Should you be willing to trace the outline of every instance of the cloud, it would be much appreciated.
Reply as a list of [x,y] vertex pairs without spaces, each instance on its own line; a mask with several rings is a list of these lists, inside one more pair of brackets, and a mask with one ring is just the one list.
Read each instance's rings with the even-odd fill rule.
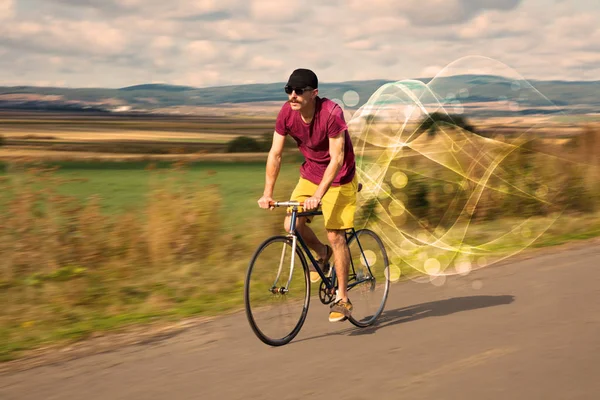
[[509,19],[503,13],[496,11],[488,11],[477,16],[468,22],[460,26],[457,32],[457,37],[461,39],[481,39],[498,38],[508,36],[521,36],[527,33],[534,34],[537,23],[529,17],[522,14],[514,15]]
[[254,55],[251,59],[248,65],[250,68],[258,70],[274,70],[283,66],[284,63],[279,59],[273,58],[267,58],[263,56],[259,55]]
[[57,54],[83,54],[112,55],[120,53],[126,48],[127,36],[121,31],[104,22],[82,21],[60,21],[48,19],[44,23],[30,22],[22,22],[6,25],[0,41],[16,47],[25,46],[35,51],[50,52]]
[[210,86],[216,86],[222,83],[221,77],[221,73],[217,70],[213,69],[207,69],[207,70],[188,72],[183,77],[175,79],[173,82],[175,84],[187,86],[188,85],[197,87]]
[[0,20],[5,20],[13,17],[14,13],[14,0],[0,0]]
[[556,46],[566,50],[567,49],[593,51],[600,51],[600,27],[598,24],[598,15],[593,13],[578,13],[578,14],[562,16],[553,21],[552,28],[547,33],[547,39]]
[[186,37],[188,33],[187,24],[183,24],[172,20],[166,19],[143,17],[139,17],[127,15],[114,20],[113,20],[111,25],[116,28],[121,29],[128,32],[133,35],[151,36],[149,37],[161,36]]
[[132,15],[150,18],[159,16],[163,18],[189,19],[205,17],[217,19],[228,16],[228,12],[232,12],[246,8],[244,0],[172,0],[168,1],[160,0],[49,0],[59,5],[93,10],[99,14],[112,16],[127,15]]
[[208,62],[212,61],[216,58],[218,54],[218,50],[216,46],[211,42],[206,40],[197,40],[189,43],[185,46],[185,54],[192,60],[202,62]]
[[593,53],[589,52],[578,52],[571,55],[571,57],[565,58],[559,61],[560,65],[570,69],[573,68],[577,69],[582,67],[591,68],[600,68],[600,54],[596,52]]
[[355,10],[364,14],[387,15],[393,14],[407,18],[413,25],[429,26],[455,24],[465,22],[469,20],[483,11],[493,9],[506,11],[513,9],[521,3],[521,0],[406,0],[402,1],[390,0],[372,0],[368,1],[360,0],[350,0],[350,6]]
[[251,0],[250,13],[252,18],[258,21],[267,21],[279,23],[284,23],[292,21],[304,21],[306,22],[310,20],[311,8],[307,7],[305,2],[304,8],[301,2],[294,1],[294,2],[275,0]]
[[372,50],[377,48],[377,43],[376,45],[373,41],[366,39],[358,39],[360,40],[356,40],[346,43],[345,46],[350,49],[355,50]]
[[262,26],[253,22],[242,20],[224,20],[222,21],[218,21],[207,24],[208,32],[205,34],[210,35],[214,38],[223,39],[236,42],[252,42],[269,40],[273,40],[274,36],[280,34],[279,30],[268,26]]
[[429,65],[431,66],[427,66],[420,71],[419,76],[422,77],[428,78],[429,77],[433,77],[435,76],[442,71],[443,67],[439,65]]
[[372,39],[377,36],[397,35],[409,27],[409,21],[405,18],[401,17],[381,16],[376,16],[372,18],[359,18],[347,24],[344,24],[341,28],[345,39],[354,40],[365,38]]
[[174,41],[172,37],[166,36],[157,36],[152,40],[151,45],[152,48],[158,51],[162,51],[171,49],[174,45]]
[[125,11],[129,8],[125,4],[115,0],[45,0],[49,3],[54,3],[57,7],[73,8],[86,9],[93,10],[104,13],[113,15]]

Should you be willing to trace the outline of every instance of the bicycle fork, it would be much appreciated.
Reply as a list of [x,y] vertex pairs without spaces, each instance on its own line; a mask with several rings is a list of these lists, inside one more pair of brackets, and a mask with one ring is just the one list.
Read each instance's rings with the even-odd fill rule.
[[290,271],[287,283],[286,283],[285,287],[277,287],[278,282],[280,278],[283,267],[284,260],[287,247],[287,243],[283,245],[278,271],[275,281],[270,291],[274,294],[284,294],[288,292],[290,284],[292,279],[294,267],[296,250],[297,244],[297,238],[295,235],[291,234],[292,243],[291,256]]

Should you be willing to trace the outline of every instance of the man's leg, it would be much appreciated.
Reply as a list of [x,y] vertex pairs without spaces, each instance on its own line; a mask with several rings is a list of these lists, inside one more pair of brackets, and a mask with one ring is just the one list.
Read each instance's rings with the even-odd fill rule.
[[348,302],[347,290],[349,266],[350,262],[349,253],[346,244],[345,230],[328,230],[327,233],[328,238],[333,250],[334,264],[338,282],[338,295],[337,300],[341,299],[345,302]]
[[[328,255],[328,250],[325,244],[322,243],[310,228],[306,225],[307,217],[299,217],[296,221],[296,228],[309,248],[313,250],[317,254],[317,258],[326,259]],[[305,179],[300,178],[299,182],[290,196],[290,200],[302,202],[312,195],[318,186]],[[290,231],[291,214],[287,214],[284,224],[286,232]],[[312,263],[310,267],[312,270]]]
[[328,239],[332,246],[333,250],[335,263],[334,264],[338,282],[338,291],[336,300],[331,306],[329,317],[330,322],[342,321],[350,316],[353,308],[347,292],[349,268],[350,264],[350,255],[346,243],[346,239],[345,232],[349,229],[354,226],[354,216],[356,209],[356,202],[357,184],[356,179],[352,182],[330,189],[323,199],[323,212]]
[[[306,217],[299,217],[296,221],[296,228],[309,248],[313,250],[317,254],[319,258],[326,259],[327,255],[327,250],[326,245],[321,242],[312,230],[306,223]],[[289,232],[291,219],[290,215],[286,216],[284,224],[286,232]]]
[[344,230],[328,230],[328,238],[333,248],[335,264],[334,265],[337,277],[338,285],[338,290],[336,300],[332,303],[329,315],[329,322],[335,322],[342,321],[350,316],[353,308],[347,292],[349,267],[350,263],[350,256],[346,244]]

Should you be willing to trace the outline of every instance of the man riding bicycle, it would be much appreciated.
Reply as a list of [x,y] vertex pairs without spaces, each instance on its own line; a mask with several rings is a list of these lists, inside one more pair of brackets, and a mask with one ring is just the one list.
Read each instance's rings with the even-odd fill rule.
[[[346,245],[345,231],[353,227],[356,207],[357,182],[354,152],[342,110],[338,104],[326,98],[318,97],[318,79],[313,71],[306,69],[296,69],[291,74],[285,87],[289,99],[282,107],[277,117],[273,140],[266,164],[266,178],[263,196],[258,201],[259,206],[265,209],[270,208],[269,202],[273,201],[272,196],[280,168],[285,136],[290,135],[296,142],[305,159],[300,169],[300,178],[289,200],[304,202],[304,209],[308,211],[321,207],[328,239],[330,246],[322,243],[307,225],[310,220],[305,217],[298,218],[296,228],[305,240],[308,246],[318,255],[320,267],[324,267],[333,255],[335,269],[338,279],[338,293],[335,301],[331,306],[329,318],[331,322],[344,320],[351,314],[352,306],[347,294],[348,275],[350,260]],[[290,228],[290,215],[288,212],[284,224],[287,232]],[[312,270],[311,281],[315,281],[320,276]]]

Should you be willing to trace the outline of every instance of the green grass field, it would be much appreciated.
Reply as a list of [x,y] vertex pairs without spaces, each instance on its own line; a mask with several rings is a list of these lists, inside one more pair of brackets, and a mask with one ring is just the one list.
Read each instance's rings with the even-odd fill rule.
[[[144,209],[152,184],[172,177],[173,163],[161,162],[61,162],[44,164],[48,166],[57,166],[56,176],[66,181],[57,188],[58,193],[75,197],[83,201],[93,196],[99,196],[102,211],[108,215]],[[228,225],[248,219],[263,211],[258,208],[257,201],[262,194],[265,177],[265,162],[240,163],[220,162],[198,162],[186,165],[183,172],[177,176],[183,182],[195,183],[202,186],[217,185],[223,203],[214,205],[225,217]],[[285,200],[289,193],[278,189],[295,183],[298,177],[299,165],[292,160],[282,164],[275,195]],[[0,164],[0,174],[7,176],[7,164]]]

